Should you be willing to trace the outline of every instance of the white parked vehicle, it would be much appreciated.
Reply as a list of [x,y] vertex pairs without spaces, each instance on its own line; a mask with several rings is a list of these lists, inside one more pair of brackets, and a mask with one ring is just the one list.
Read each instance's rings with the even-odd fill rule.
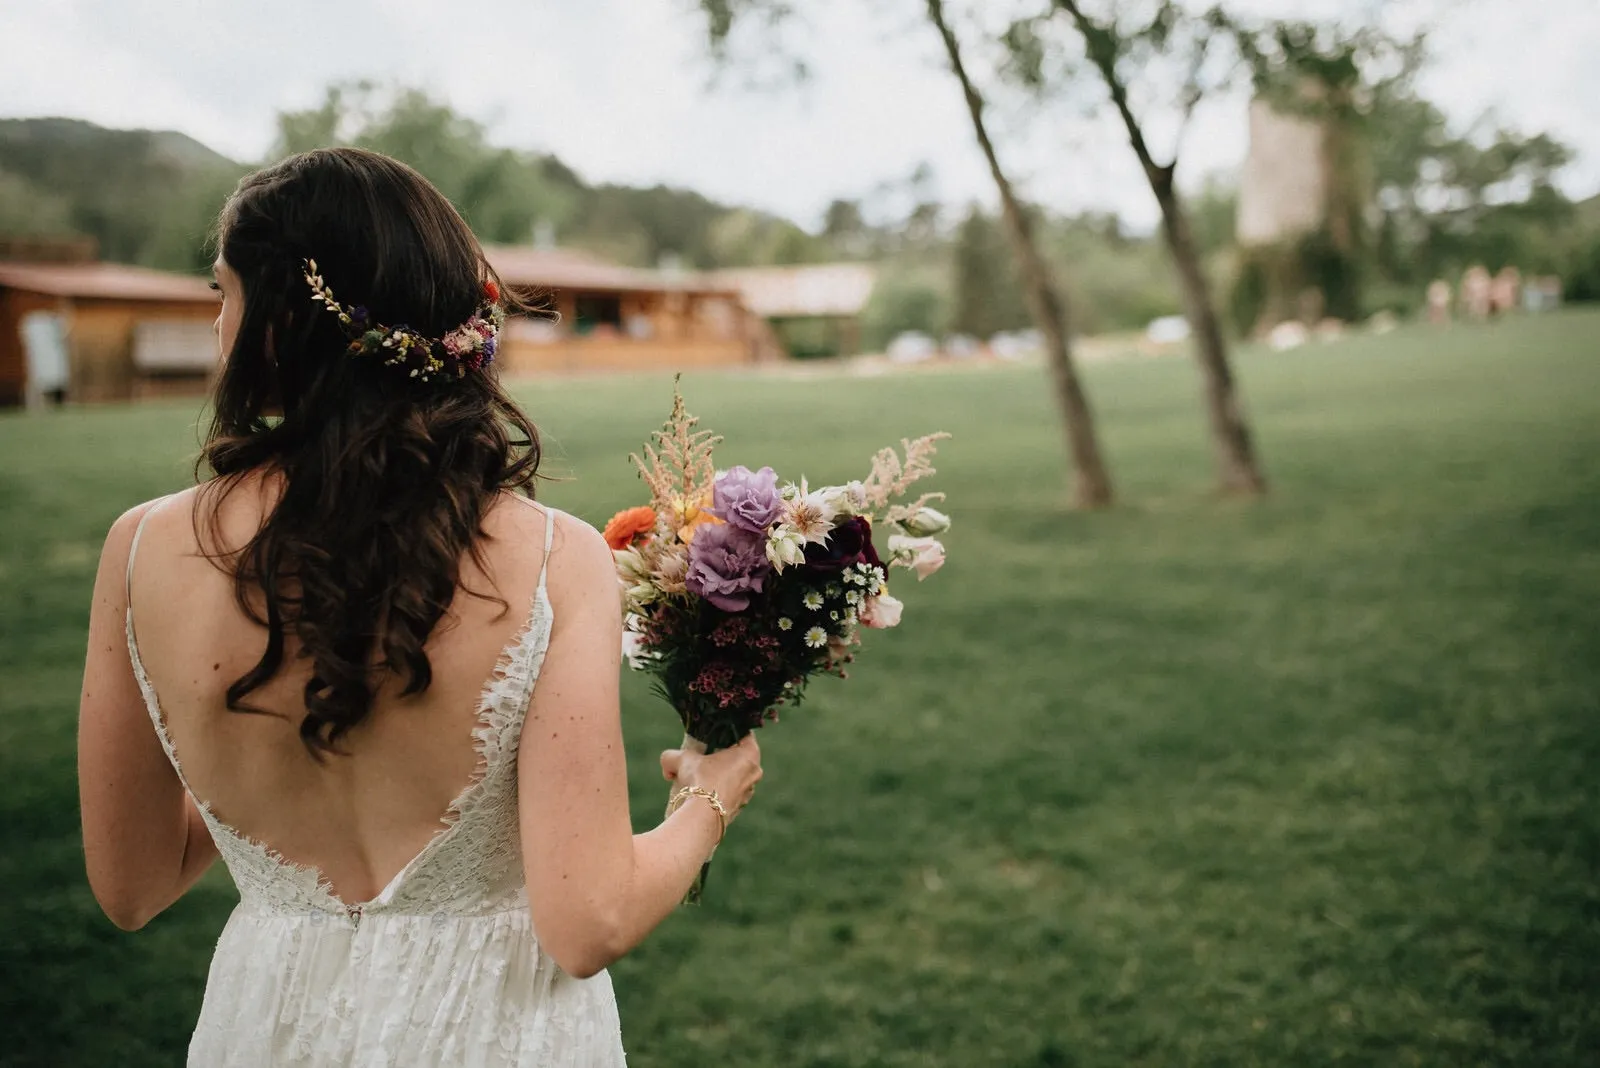
[[938,345],[932,337],[924,333],[916,331],[907,331],[896,336],[887,347],[886,353],[891,361],[899,363],[915,363],[933,358],[938,353]]
[[1147,341],[1158,344],[1173,344],[1182,342],[1188,339],[1191,333],[1188,321],[1183,315],[1171,315],[1157,318],[1148,324],[1146,330]]

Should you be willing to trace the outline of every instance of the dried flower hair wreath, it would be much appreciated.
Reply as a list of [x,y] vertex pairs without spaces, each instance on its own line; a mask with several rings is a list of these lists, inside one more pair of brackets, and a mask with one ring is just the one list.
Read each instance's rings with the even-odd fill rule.
[[379,355],[385,364],[407,372],[409,377],[427,381],[440,372],[463,378],[468,369],[479,370],[495,358],[499,331],[506,315],[499,303],[500,289],[492,279],[483,281],[484,301],[468,320],[440,338],[429,338],[402,324],[391,327],[371,321],[367,308],[340,304],[319,273],[315,260],[306,259],[304,276],[313,293],[313,300],[336,315],[345,333],[351,338],[346,352],[356,355]]

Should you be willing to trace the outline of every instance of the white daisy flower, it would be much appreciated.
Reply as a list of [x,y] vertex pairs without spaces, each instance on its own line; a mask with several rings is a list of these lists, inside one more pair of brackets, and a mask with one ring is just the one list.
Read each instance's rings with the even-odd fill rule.
[[839,612],[835,610],[829,612],[829,616],[830,620],[835,621],[839,620]]
[[857,590],[850,590],[845,593],[845,600],[847,604],[853,606],[859,604],[862,596],[861,592]]
[[808,610],[817,611],[821,609],[824,603],[823,596],[815,591],[810,591],[803,596],[802,603]]
[[785,617],[780,617],[777,622],[779,629],[786,632],[792,629],[794,624],[792,619]]
[[828,636],[826,631],[818,625],[807,630],[804,635],[804,639],[807,645],[812,648],[820,648],[827,644]]

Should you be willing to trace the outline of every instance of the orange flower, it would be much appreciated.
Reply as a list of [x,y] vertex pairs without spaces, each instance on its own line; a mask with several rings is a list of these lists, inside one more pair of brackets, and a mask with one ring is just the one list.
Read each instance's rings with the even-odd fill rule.
[[604,529],[603,534],[604,539],[613,550],[627,549],[637,537],[648,533],[656,526],[657,516],[654,510],[646,505],[620,511],[609,520]]

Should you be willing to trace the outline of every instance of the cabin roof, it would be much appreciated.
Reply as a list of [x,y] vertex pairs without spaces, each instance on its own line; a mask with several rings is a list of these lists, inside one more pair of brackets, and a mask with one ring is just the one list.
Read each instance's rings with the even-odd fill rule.
[[592,254],[573,249],[491,245],[485,247],[484,253],[504,284],[546,289],[595,290],[612,292],[663,291],[734,294],[735,286],[702,272],[659,270],[631,267],[612,263]]
[[869,299],[876,281],[876,270],[870,265],[856,262],[772,267],[726,269],[710,273],[721,283],[736,288],[750,311],[767,318],[842,317],[859,315]]
[[0,263],[0,286],[54,296],[72,298],[207,303],[214,303],[219,299],[203,278],[122,264],[96,262],[92,263]]

